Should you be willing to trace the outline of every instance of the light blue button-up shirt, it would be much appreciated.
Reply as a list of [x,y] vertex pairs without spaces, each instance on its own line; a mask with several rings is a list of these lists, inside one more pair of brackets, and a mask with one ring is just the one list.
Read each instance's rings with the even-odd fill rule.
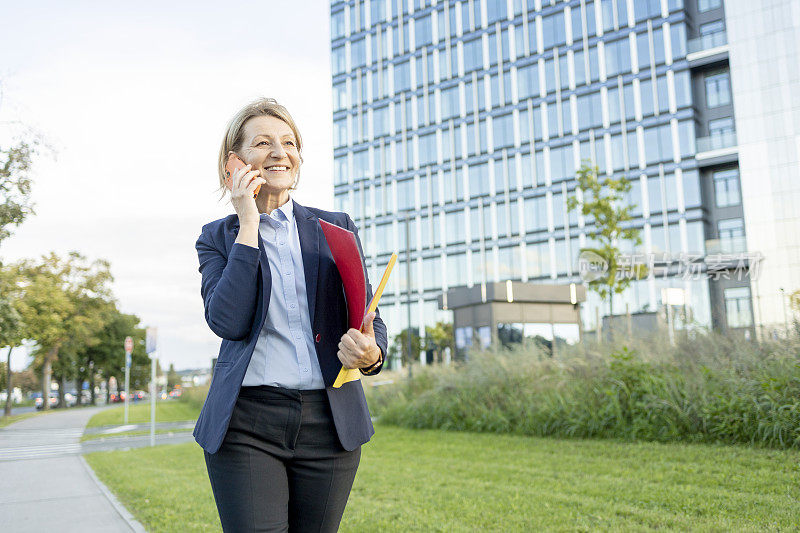
[[271,273],[271,294],[266,319],[258,339],[242,384],[246,386],[269,385],[294,389],[321,389],[325,388],[315,349],[308,306],[304,268],[299,239],[293,208],[294,204],[291,197],[288,202],[268,214],[261,214],[259,232],[264,243]]

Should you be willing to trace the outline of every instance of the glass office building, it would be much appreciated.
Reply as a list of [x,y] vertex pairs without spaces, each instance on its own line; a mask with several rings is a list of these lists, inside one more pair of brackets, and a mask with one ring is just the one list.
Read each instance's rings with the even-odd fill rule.
[[[579,249],[591,245],[592,222],[567,209],[566,199],[575,193],[575,172],[586,159],[597,165],[602,175],[625,176],[633,183],[627,201],[634,205],[634,226],[641,228],[642,245],[624,252],[646,254],[671,273],[636,282],[613,303],[616,310],[629,308],[632,313],[660,310],[662,288],[682,288],[689,319],[700,325],[742,329],[754,327],[750,281],[730,274],[750,264],[729,257],[748,250],[743,211],[724,8],[721,0],[333,0],[331,6],[335,208],[350,213],[360,230],[371,279],[378,280],[393,250],[401,255],[380,306],[393,335],[407,327],[406,247],[410,250],[411,327],[419,327],[450,319],[448,311],[437,310],[436,298],[449,288],[511,279],[536,283],[582,282],[577,267]],[[688,258],[721,256],[722,264],[704,266],[702,275],[687,275],[681,265]],[[584,307],[584,328],[594,329],[596,308],[609,309],[592,294]]]

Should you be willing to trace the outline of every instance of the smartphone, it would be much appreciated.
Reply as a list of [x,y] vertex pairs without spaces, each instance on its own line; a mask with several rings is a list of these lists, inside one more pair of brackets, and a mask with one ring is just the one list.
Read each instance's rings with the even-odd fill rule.
[[[226,184],[229,189],[232,189],[232,174],[247,165],[234,153],[230,153],[227,160],[225,168],[226,172]],[[260,190],[261,184],[259,184],[254,191],[254,198],[257,198],[258,194]]]

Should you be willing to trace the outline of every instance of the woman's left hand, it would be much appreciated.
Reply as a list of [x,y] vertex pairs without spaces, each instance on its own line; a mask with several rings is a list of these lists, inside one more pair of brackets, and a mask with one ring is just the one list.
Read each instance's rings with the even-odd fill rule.
[[346,369],[365,368],[374,364],[380,357],[380,349],[376,343],[373,328],[373,323],[376,313],[372,312],[365,317],[362,328],[363,332],[350,328],[347,333],[342,336],[341,341],[338,345],[339,350],[336,354]]

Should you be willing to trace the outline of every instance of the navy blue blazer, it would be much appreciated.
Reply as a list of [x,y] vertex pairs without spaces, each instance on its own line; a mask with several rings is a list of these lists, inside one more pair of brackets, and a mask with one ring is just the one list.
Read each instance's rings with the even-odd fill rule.
[[[265,321],[271,293],[271,274],[263,242],[259,234],[259,249],[235,243],[239,227],[238,215],[233,214],[205,225],[196,243],[202,277],[201,293],[204,301],[206,321],[214,333],[223,339],[209,391],[193,433],[196,440],[208,453],[216,453],[224,439],[236,400],[259,335]],[[364,266],[363,252],[355,225],[347,213],[325,211],[306,207],[294,202],[294,210],[304,267],[309,311],[316,351],[339,439],[345,450],[353,450],[370,439],[374,432],[361,381],[352,381],[335,390],[332,386],[342,366],[336,354],[341,337],[348,331],[347,310],[342,282],[318,220],[323,220],[354,232]],[[386,327],[378,313],[373,322],[375,338],[384,358],[387,350]],[[367,303],[372,299],[372,289],[367,277]]]

